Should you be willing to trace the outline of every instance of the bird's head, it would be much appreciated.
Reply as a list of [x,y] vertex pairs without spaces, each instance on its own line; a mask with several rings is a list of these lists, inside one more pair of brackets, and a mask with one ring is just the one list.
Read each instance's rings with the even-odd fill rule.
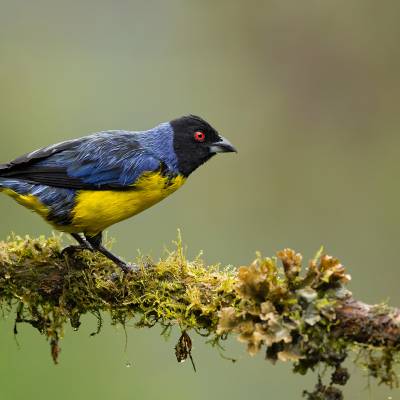
[[179,170],[183,175],[187,176],[197,168],[217,153],[230,152],[236,152],[236,150],[230,142],[219,134],[210,124],[200,117],[191,115],[172,120],[170,123],[173,129],[174,137],[174,150],[178,160],[178,166]]

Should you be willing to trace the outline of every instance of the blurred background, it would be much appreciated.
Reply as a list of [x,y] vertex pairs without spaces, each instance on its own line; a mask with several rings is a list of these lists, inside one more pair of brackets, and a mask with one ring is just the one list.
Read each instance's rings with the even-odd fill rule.
[[[309,259],[322,244],[329,253],[339,257],[354,278],[350,288],[356,297],[372,303],[387,300],[400,306],[398,252],[400,237],[399,127],[400,81],[400,3],[396,1],[282,1],[190,0],[114,1],[0,0],[0,162],[5,162],[21,154],[44,145],[106,129],[142,130],[184,114],[193,113],[205,117],[238,148],[239,154],[219,156],[197,171],[180,191],[149,210],[110,229],[108,236],[116,239],[113,249],[127,260],[137,256],[137,249],[158,259],[181,228],[190,257],[203,250],[206,262],[238,265],[251,262],[257,249],[268,256],[285,247],[293,247]],[[96,328],[96,319],[88,316],[79,332],[66,329],[59,366],[52,365],[47,342],[30,327],[20,326],[17,345],[12,334],[12,316],[0,320],[2,398],[13,400],[29,398],[52,399],[241,399],[245,397],[299,399],[303,389],[314,386],[315,376],[300,377],[290,373],[290,365],[271,366],[261,355],[250,359],[236,340],[226,342],[226,356],[239,357],[236,365],[225,360],[200,337],[193,335],[197,374],[189,364],[176,364],[173,348],[179,332],[174,331],[170,341],[163,341],[158,327],[149,330],[127,329],[128,343],[126,351],[124,329],[107,324],[99,336],[88,337]],[[22,235],[51,234],[51,229],[38,217],[4,196],[0,198],[0,240],[4,240],[12,232]],[[348,399],[397,399],[400,394],[368,383],[362,373],[354,371],[345,393]]]

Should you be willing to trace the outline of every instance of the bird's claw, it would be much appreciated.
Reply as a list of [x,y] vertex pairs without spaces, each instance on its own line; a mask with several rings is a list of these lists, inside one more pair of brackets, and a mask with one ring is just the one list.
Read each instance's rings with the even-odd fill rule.
[[121,264],[120,266],[124,273],[128,273],[131,272],[135,273],[139,271],[140,269],[140,268],[137,264],[131,263],[123,263],[125,264]]
[[[120,267],[124,274],[124,276],[129,273],[135,273],[139,271],[141,269],[140,268],[137,264],[125,263],[119,263],[118,266]],[[119,279],[119,275],[117,272],[113,272],[110,277],[111,281],[115,282],[116,281]]]
[[72,245],[65,247],[61,252],[61,256],[67,255],[68,256],[73,254],[77,252],[77,251],[81,251],[86,250],[93,251],[93,248],[88,246],[78,245]]

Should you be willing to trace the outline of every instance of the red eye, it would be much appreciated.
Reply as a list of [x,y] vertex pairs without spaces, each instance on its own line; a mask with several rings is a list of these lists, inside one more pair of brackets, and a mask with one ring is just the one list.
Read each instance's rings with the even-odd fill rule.
[[196,131],[194,135],[194,139],[199,142],[204,142],[205,138],[205,134],[203,132],[199,131]]

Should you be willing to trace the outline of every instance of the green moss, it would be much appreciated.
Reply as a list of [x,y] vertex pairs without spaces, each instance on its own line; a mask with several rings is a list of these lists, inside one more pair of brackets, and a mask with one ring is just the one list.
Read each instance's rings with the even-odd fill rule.
[[[272,258],[263,258],[259,253],[253,264],[237,269],[205,266],[200,256],[191,262],[187,260],[181,238],[175,244],[175,250],[167,252],[165,258],[155,262],[147,257],[141,257],[137,262],[140,267],[139,272],[123,275],[115,265],[97,253],[82,251],[61,253],[60,237],[21,238],[16,236],[0,244],[0,303],[4,312],[10,312],[17,303],[16,323],[28,323],[41,332],[50,342],[52,359],[57,363],[59,352],[59,342],[64,334],[64,327],[69,322],[74,329],[79,329],[81,314],[93,313],[98,319],[97,335],[102,329],[102,312],[110,313],[112,324],[124,324],[135,317],[137,327],[151,327],[158,323],[165,327],[163,334],[167,335],[173,325],[178,325],[183,332],[175,350],[179,362],[191,356],[191,342],[188,332],[193,331],[210,337],[209,342],[219,348],[221,340],[234,333],[241,342],[245,343],[249,354],[254,355],[263,349],[270,362],[293,361],[294,372],[304,374],[320,365],[332,368],[331,381],[326,386],[320,381],[312,393],[304,392],[309,399],[341,398],[340,390],[335,385],[345,384],[349,376],[342,363],[354,349],[354,344],[337,333],[336,306],[352,295],[345,287],[350,277],[337,259],[322,254],[322,249],[304,269],[302,255],[286,248]],[[371,376],[390,386],[396,385],[397,348],[362,347],[360,358]],[[383,306],[376,306],[373,312],[389,314],[390,310]],[[116,273],[117,279],[111,278]]]
[[[41,237],[37,239],[14,237],[6,242],[0,243],[0,298],[3,309],[8,309],[16,302],[24,306],[19,308],[17,322],[28,322],[37,328],[50,340],[57,340],[63,337],[63,328],[69,321],[73,327],[78,328],[80,314],[108,312],[114,324],[124,323],[135,316],[139,317],[138,326],[152,326],[157,322],[165,325],[178,324],[183,329],[195,329],[208,335],[216,331],[218,320],[217,311],[226,305],[235,303],[235,294],[234,290],[235,274],[233,270],[220,270],[218,266],[205,267],[199,257],[191,263],[186,260],[181,242],[177,242],[175,251],[168,252],[165,258],[156,263],[144,256],[138,262],[141,271],[124,277],[115,265],[100,255],[86,251],[81,252],[61,254],[60,237],[55,236],[48,239]],[[118,273],[118,279],[110,279],[113,273]]]

